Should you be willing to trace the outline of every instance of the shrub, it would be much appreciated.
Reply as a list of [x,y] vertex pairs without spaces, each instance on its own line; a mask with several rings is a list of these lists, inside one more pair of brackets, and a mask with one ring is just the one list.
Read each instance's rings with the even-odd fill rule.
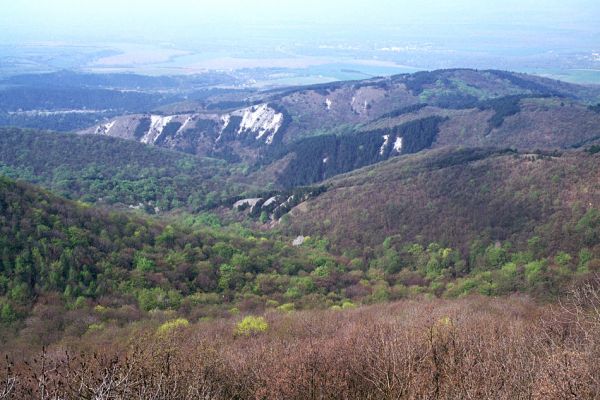
[[93,323],[88,326],[88,332],[91,332],[89,333],[100,331],[104,329],[105,327],[103,323]]
[[173,290],[166,291],[161,288],[157,287],[155,288],[139,290],[137,294],[138,303],[141,309],[145,311],[149,311],[155,309],[160,309],[162,310],[172,308],[178,308],[182,300],[181,296],[177,291]]
[[175,331],[189,326],[189,321],[183,318],[179,318],[174,320],[168,321],[162,324],[157,330],[157,335],[161,336],[165,336],[170,334]]
[[525,274],[528,284],[532,285],[536,284],[540,280],[545,268],[545,262],[542,260],[536,260],[525,265]]
[[275,308],[279,307],[279,302],[275,300],[272,299],[268,299],[265,304],[266,307],[269,308]]
[[264,317],[251,316],[247,316],[241,321],[236,325],[234,332],[234,336],[249,336],[259,334],[268,330],[268,324]]
[[284,312],[289,312],[294,311],[295,307],[294,303],[285,303],[277,307],[277,310]]
[[94,311],[97,313],[102,314],[106,313],[107,309],[107,308],[99,304],[94,307]]
[[352,302],[348,300],[346,301],[344,301],[341,306],[342,309],[352,309],[356,308],[356,305]]

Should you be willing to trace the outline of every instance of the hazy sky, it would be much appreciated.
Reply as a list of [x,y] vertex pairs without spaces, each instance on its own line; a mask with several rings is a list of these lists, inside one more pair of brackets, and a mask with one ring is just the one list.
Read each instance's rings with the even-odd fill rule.
[[165,1],[149,0],[15,0],[5,2],[0,9],[0,42],[12,42],[61,40],[89,42],[123,40],[173,41],[183,45],[193,38],[209,38],[222,35],[232,38],[245,33],[270,29],[282,35],[295,35],[306,38],[325,38],[329,35],[338,39],[362,37],[384,38],[391,34],[418,37],[425,39],[445,35],[449,37],[507,31],[517,27],[533,34],[549,29],[562,30],[571,38],[600,44],[600,0],[515,0],[493,1],[478,0],[410,1],[386,0],[353,1],[345,0],[205,0],[195,1],[173,0]]

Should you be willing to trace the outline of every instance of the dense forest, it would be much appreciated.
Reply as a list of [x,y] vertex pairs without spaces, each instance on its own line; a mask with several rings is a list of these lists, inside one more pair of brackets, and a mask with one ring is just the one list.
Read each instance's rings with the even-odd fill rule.
[[[263,162],[275,159],[286,153],[294,153],[294,158],[279,175],[278,180],[285,188],[312,184],[333,176],[385,160],[394,155],[415,153],[431,146],[436,137],[439,124],[444,121],[441,117],[429,117],[390,128],[342,135],[321,135],[302,139],[287,146],[282,150],[277,148],[269,150]],[[401,147],[395,149],[394,145],[400,139]]]
[[506,242],[525,251],[527,241],[537,235],[542,241],[540,245],[549,256],[555,251],[571,251],[573,256],[583,246],[595,247],[599,199],[597,156],[584,151],[571,152],[519,153],[512,150],[477,149],[444,149],[403,157],[397,157],[370,167],[334,178],[327,182],[329,190],[309,203],[306,212],[296,213],[289,227],[290,233],[323,236],[328,238],[334,249],[356,255],[382,243],[388,237],[393,237],[401,245],[419,242],[426,247],[429,241],[436,241],[446,247],[458,248],[466,254],[474,241]]
[[[95,304],[115,308],[118,321],[127,322],[128,313],[119,316],[119,309],[130,303],[142,312],[154,310],[176,310],[196,318],[208,315],[217,315],[236,305],[244,309],[263,308],[267,299],[273,304],[296,300],[315,306],[325,301],[325,295],[340,289],[342,284],[317,284],[307,275],[317,268],[343,268],[343,264],[322,250],[318,242],[311,248],[297,248],[238,227],[221,228],[217,217],[202,214],[171,224],[155,222],[117,213],[108,213],[67,201],[25,184],[12,182],[3,178],[0,185],[0,253],[2,257],[0,273],[0,290],[2,322],[9,325],[25,318],[42,298],[52,301],[56,310],[88,308]],[[88,330],[84,321],[67,321],[79,326],[80,334]],[[49,332],[37,339],[47,341],[60,332]]]
[[223,161],[207,158],[197,158],[184,154],[147,146],[134,142],[105,137],[30,131],[5,128],[0,130],[0,171],[5,175],[39,184],[65,197],[85,201],[139,207],[153,213],[155,209],[164,211],[180,207],[186,207],[192,210],[213,207],[228,198],[244,191],[244,185],[228,182],[233,170]]

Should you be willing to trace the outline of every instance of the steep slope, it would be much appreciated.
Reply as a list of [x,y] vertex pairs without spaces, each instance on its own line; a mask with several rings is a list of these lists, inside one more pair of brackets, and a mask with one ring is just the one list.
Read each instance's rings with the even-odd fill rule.
[[90,134],[116,137],[179,150],[194,154],[209,155],[217,153],[229,142],[239,142],[251,147],[258,145],[270,145],[279,141],[285,129],[286,119],[283,113],[266,103],[262,103],[226,113],[190,113],[169,115],[141,114],[124,116],[81,132],[83,134]]
[[285,230],[293,234],[314,235],[327,238],[335,251],[359,254],[379,245],[389,236],[398,244],[437,242],[450,247],[459,248],[467,254],[476,242],[486,243],[509,242],[520,249],[526,249],[528,241],[537,235],[542,241],[540,247],[546,252],[575,249],[585,245],[594,246],[600,243],[600,237],[587,233],[586,217],[593,217],[592,227],[598,228],[600,210],[600,157],[581,151],[543,155],[479,149],[442,149],[410,156],[397,157],[380,164],[343,175],[326,182],[328,189],[324,194],[306,202],[292,210],[288,222],[283,224]]
[[368,165],[380,162],[394,156],[419,152],[430,147],[438,135],[441,124],[446,120],[436,115],[400,124],[392,127],[348,134],[341,136],[329,134],[301,139],[294,143],[281,148],[277,148],[270,154],[267,150],[263,154],[262,163],[267,163],[285,156],[292,155],[286,164],[277,174],[277,182],[284,187],[291,187],[316,183],[330,177]]

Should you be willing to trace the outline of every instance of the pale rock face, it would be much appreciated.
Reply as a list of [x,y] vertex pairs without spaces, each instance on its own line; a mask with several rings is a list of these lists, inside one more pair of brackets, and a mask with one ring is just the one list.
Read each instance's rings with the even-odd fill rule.
[[265,142],[267,144],[272,144],[275,136],[281,126],[283,122],[283,114],[279,113],[274,118],[274,125],[273,130],[269,134],[266,139]]
[[222,116],[221,116],[220,120],[222,125],[221,130],[220,128],[219,134],[216,140],[216,142],[219,142],[220,141],[224,130],[228,127],[229,123],[230,123],[231,117],[231,116],[227,114]]
[[394,144],[393,149],[399,153],[402,151],[403,142],[402,137],[397,137]]
[[221,117],[221,121],[223,125],[223,130],[226,129],[229,124],[231,118],[230,115],[224,115]]
[[112,127],[115,125],[116,121],[112,121],[105,124],[98,126],[95,131],[95,134],[99,134],[108,135]]
[[155,143],[162,133],[162,132],[165,127],[173,118],[173,116],[165,116],[151,115],[151,123],[149,131],[142,137],[141,142],[147,144],[151,144]]
[[388,133],[387,135],[383,135],[383,139],[384,139],[383,143],[380,148],[379,153],[381,155],[383,155],[386,147],[387,147],[388,143],[389,143],[389,139],[390,135]]
[[266,104],[263,104],[251,107],[232,113],[232,115],[241,114],[242,119],[238,131],[238,135],[249,132],[255,134],[255,138],[258,140],[264,139],[266,144],[271,144],[276,134],[283,124],[283,114],[277,112]]
[[233,209],[238,209],[241,207],[246,206],[253,207],[262,199],[260,198],[249,198],[247,199],[243,199],[238,201],[233,205]]
[[303,244],[305,240],[305,237],[303,236],[298,236],[292,241],[292,245],[297,247]]
[[328,97],[325,101],[326,108],[328,111],[331,110],[331,107],[333,103]]
[[[133,133],[139,125],[141,119],[150,119],[150,128],[140,137],[135,139],[146,144],[156,144],[158,139],[163,135],[165,127],[171,122],[177,122],[182,124],[174,134],[176,136],[186,131],[193,130],[195,123],[198,119],[207,119],[218,123],[216,142],[221,141],[223,132],[228,128],[233,128],[238,136],[251,135],[255,140],[259,140],[268,145],[273,143],[276,136],[280,131],[284,123],[284,114],[265,104],[240,109],[226,114],[181,114],[165,116],[161,115],[151,115],[123,116],[109,122],[101,124],[83,131],[81,133],[105,135],[133,139]],[[238,125],[229,127],[236,120],[231,118],[236,117],[242,118]]]
[[184,131],[188,126],[191,121],[192,121],[193,117],[189,116],[191,117],[188,117],[178,130],[177,133]]
[[277,197],[275,196],[272,197],[268,199],[263,203],[263,207],[266,207],[276,202]]

